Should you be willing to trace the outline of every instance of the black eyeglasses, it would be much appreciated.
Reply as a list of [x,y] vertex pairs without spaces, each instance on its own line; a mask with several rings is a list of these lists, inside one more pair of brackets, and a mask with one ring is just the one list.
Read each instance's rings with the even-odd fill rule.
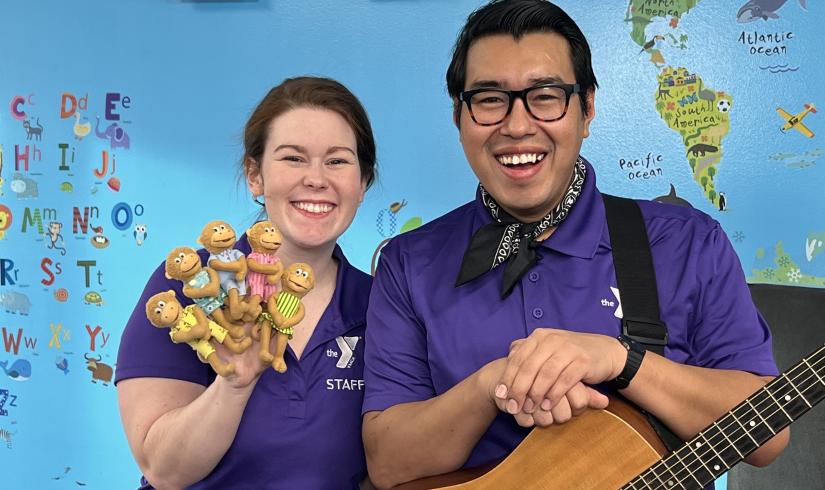
[[524,104],[527,111],[533,118],[545,122],[551,122],[563,118],[567,111],[572,93],[581,93],[581,86],[577,84],[541,84],[521,90],[512,91],[489,88],[483,88],[464,91],[459,94],[459,100],[466,103],[471,117],[475,123],[484,126],[489,126],[501,123],[511,112],[515,98],[520,98]]

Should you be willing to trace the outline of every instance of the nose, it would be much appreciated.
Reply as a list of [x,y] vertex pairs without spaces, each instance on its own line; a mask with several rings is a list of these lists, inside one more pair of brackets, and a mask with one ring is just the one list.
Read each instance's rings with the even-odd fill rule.
[[521,138],[528,135],[534,134],[535,130],[535,121],[532,116],[528,112],[523,100],[518,97],[513,103],[512,109],[510,113],[505,119],[502,124],[501,129],[502,134],[515,138]]
[[303,184],[308,187],[314,189],[324,189],[328,187],[328,179],[326,173],[326,168],[323,162],[312,162],[312,164],[308,166],[303,179]]

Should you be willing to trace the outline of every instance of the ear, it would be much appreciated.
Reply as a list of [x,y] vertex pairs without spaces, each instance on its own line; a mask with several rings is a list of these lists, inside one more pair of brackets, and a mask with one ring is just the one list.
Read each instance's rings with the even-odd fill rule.
[[586,115],[583,115],[583,138],[587,138],[590,135],[589,126],[596,114],[595,105],[595,88],[591,87],[585,95],[586,97],[586,103],[588,110]]
[[261,173],[261,165],[251,157],[247,157],[245,164],[245,171],[248,188],[254,198],[263,194],[264,190],[263,181]]

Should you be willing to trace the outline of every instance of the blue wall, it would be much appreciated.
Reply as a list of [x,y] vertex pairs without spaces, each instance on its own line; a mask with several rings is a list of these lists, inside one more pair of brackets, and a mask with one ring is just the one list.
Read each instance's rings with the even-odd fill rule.
[[[0,334],[0,487],[10,488],[125,488],[139,478],[120,426],[114,386],[86,370],[86,357],[114,364],[121,331],[147,276],[174,245],[193,244],[203,223],[220,217],[243,229],[258,211],[236,180],[242,127],[250,111],[270,87],[289,75],[316,74],[338,78],[362,99],[371,117],[379,147],[379,179],[341,243],[352,262],[366,271],[379,244],[386,238],[431,219],[472,198],[476,182],[462,155],[443,78],[456,32],[479,0],[320,0],[301,2],[266,0],[239,2],[5,0],[0,7],[3,28],[0,46],[0,144],[2,148],[0,211]],[[650,199],[668,194],[672,183],[679,196],[718,219],[731,237],[750,281],[825,286],[825,260],[817,255],[825,238],[825,201],[821,200],[825,146],[819,133],[810,139],[794,129],[783,135],[777,106],[795,115],[808,102],[822,102],[824,54],[814,26],[825,17],[823,2],[810,2],[807,11],[788,1],[772,19],[737,24],[740,2],[677,0],[659,16],[646,1],[580,2],[559,1],[580,24],[591,43],[598,80],[597,115],[582,151],[595,165],[601,190]],[[129,137],[129,148],[94,134],[98,116],[100,131],[116,123]],[[694,161],[691,169],[689,148],[700,141],[718,149]],[[676,84],[665,96],[665,78],[681,74],[704,85]],[[803,121],[814,134],[825,131],[822,115],[810,114]],[[76,140],[72,97],[81,116],[79,132],[90,122],[90,134]],[[668,126],[676,119],[700,119],[683,135]],[[61,238],[54,243],[45,233],[49,222],[62,223]],[[96,233],[109,239],[105,249],[92,246]],[[146,240],[138,243],[135,226],[146,226]],[[647,51],[640,46],[658,34],[663,37]],[[719,211],[718,192],[727,197],[727,209]],[[689,98],[709,90],[714,100]],[[722,98],[730,102],[729,112],[718,109]],[[32,133],[23,128],[24,119],[31,120]]]

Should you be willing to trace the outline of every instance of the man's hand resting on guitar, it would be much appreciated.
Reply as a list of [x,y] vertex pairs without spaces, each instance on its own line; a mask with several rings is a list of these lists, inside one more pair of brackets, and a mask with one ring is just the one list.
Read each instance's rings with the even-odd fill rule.
[[549,329],[535,329],[529,337],[512,342],[502,375],[493,387],[493,398],[500,410],[512,414],[521,426],[546,426],[556,423],[564,423],[587,408],[605,408],[608,403],[607,397],[589,386],[616,377],[623,368],[628,352],[614,339],[608,336]]

